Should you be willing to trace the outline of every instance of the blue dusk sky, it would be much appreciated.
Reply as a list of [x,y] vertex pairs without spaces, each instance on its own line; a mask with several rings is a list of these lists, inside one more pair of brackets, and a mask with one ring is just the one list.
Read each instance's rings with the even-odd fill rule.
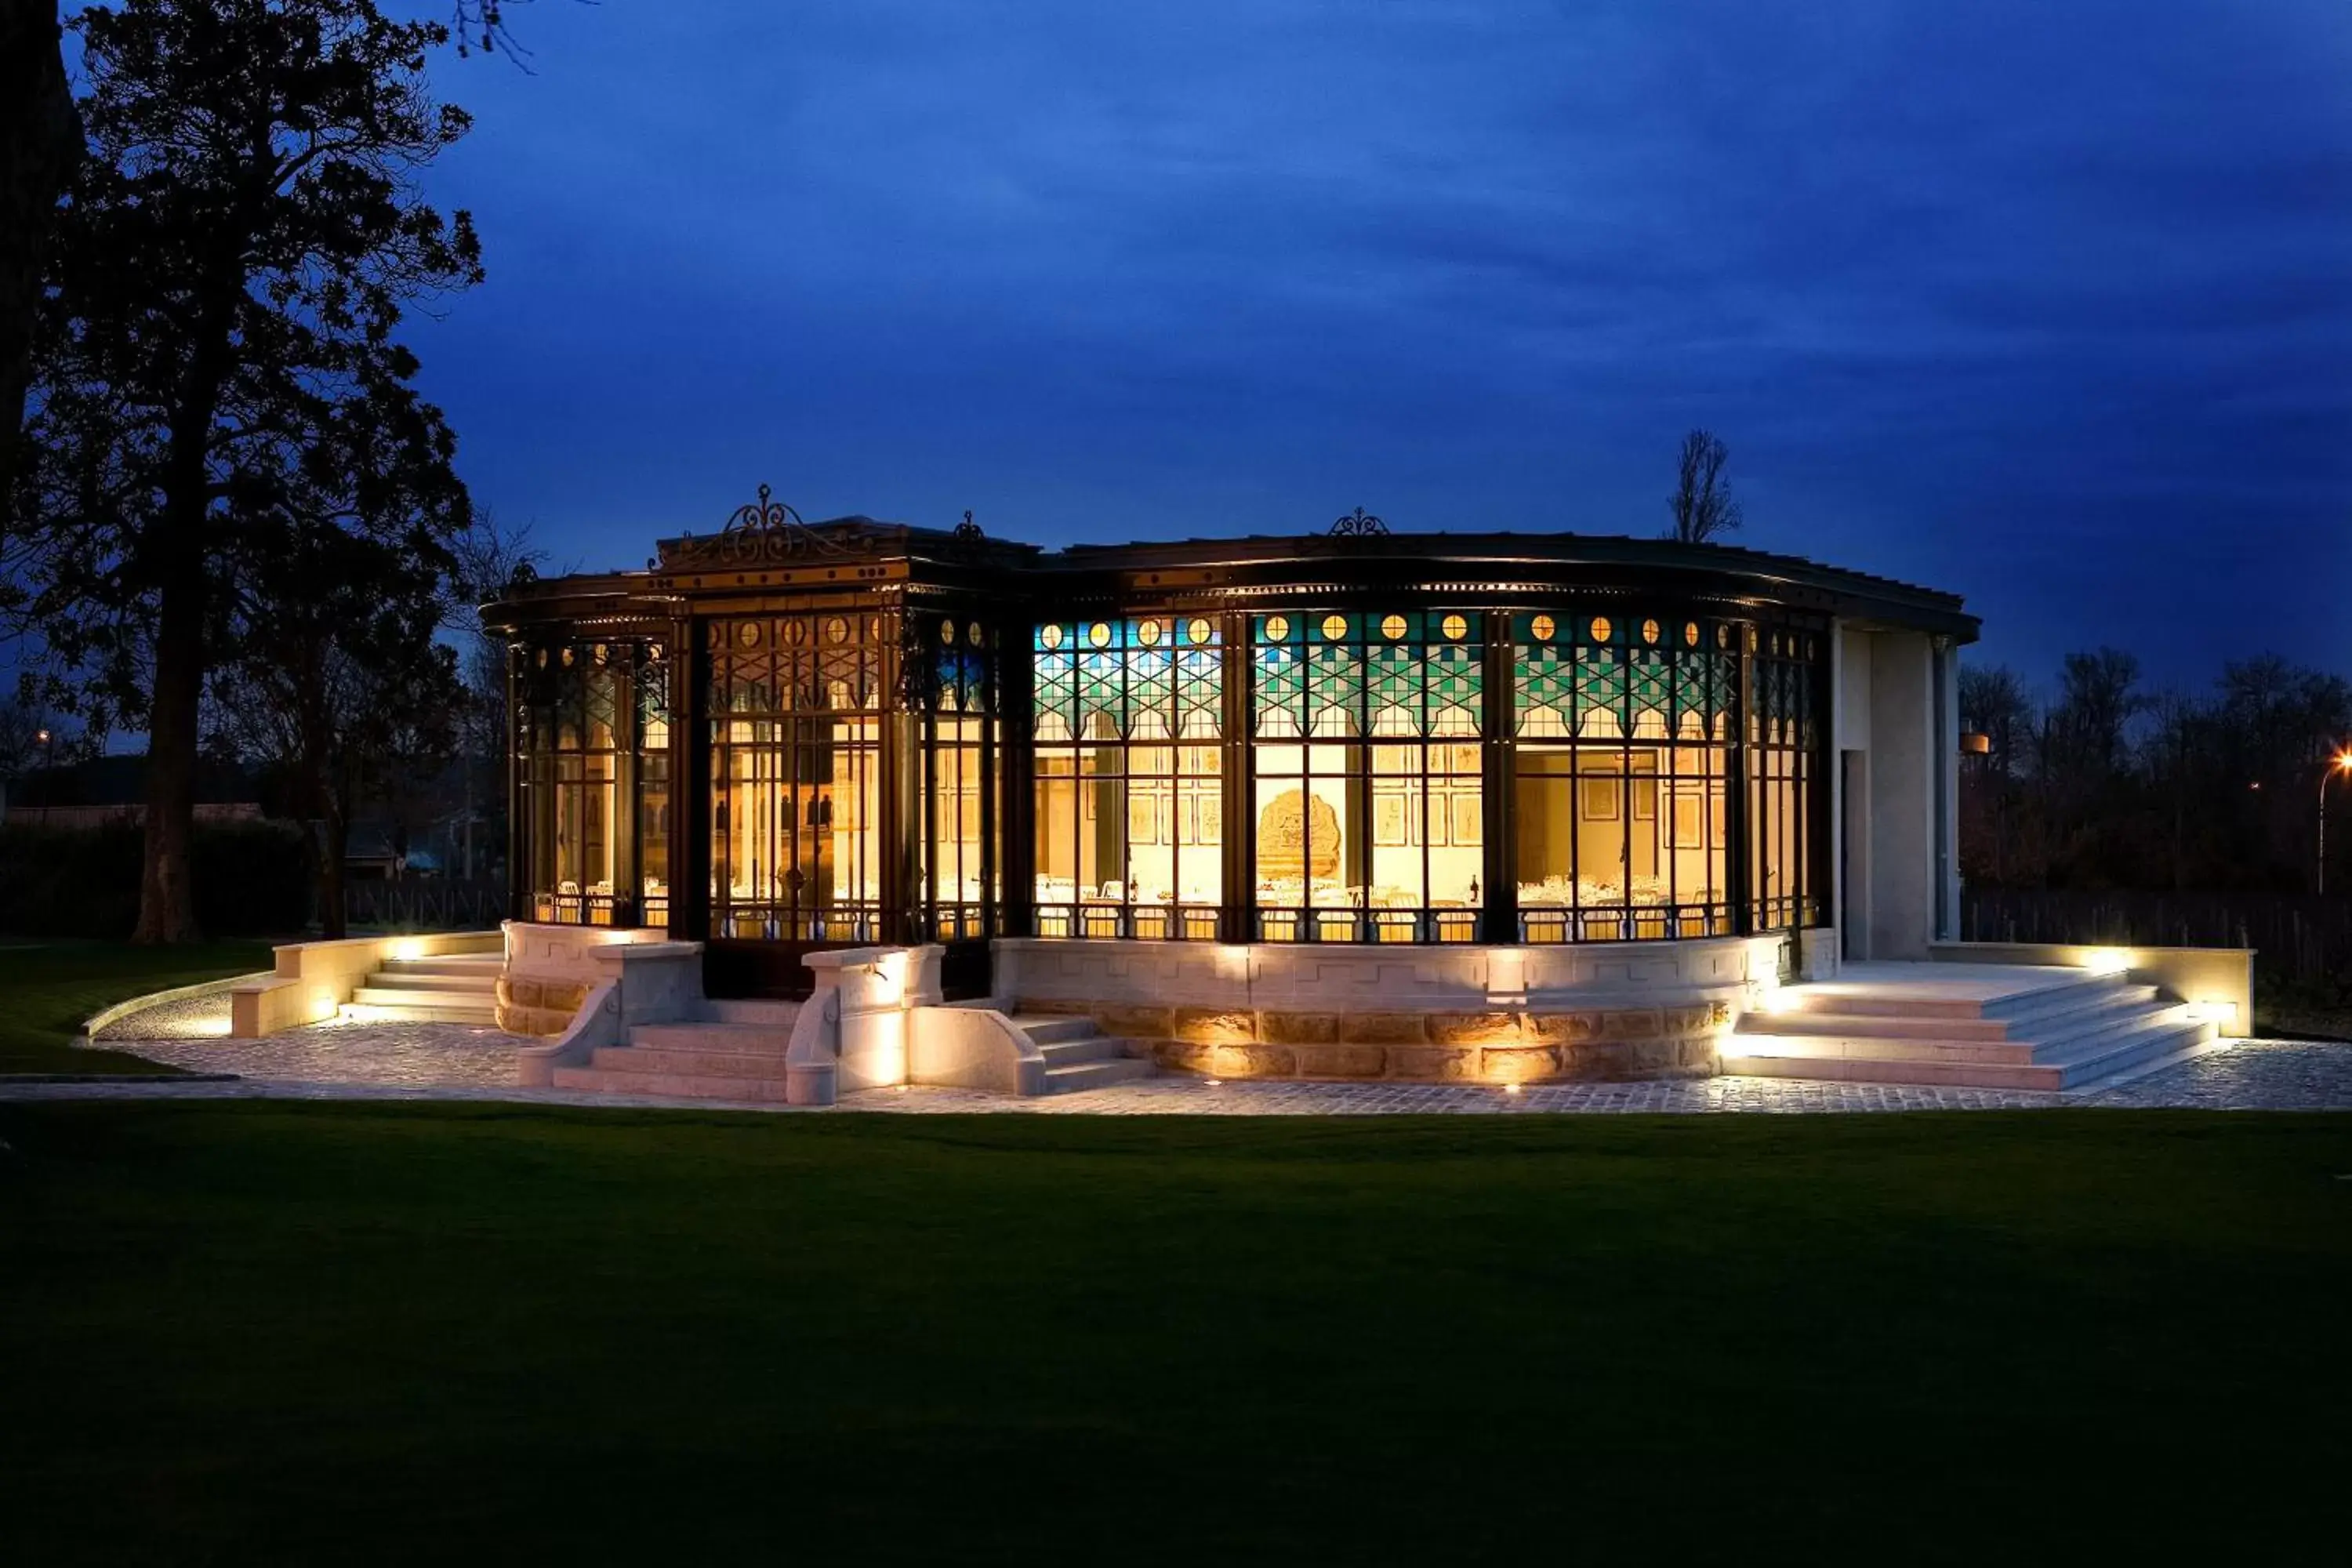
[[2109,642],[2137,652],[2154,683],[2202,684],[2225,658],[2267,650],[2352,673],[2352,12],[2346,0],[1863,0],[1530,5],[1278,0],[759,0],[543,2],[512,11],[533,69],[437,58],[436,88],[478,117],[472,138],[425,178],[435,200],[475,211],[490,280],[413,325],[428,392],[449,410],[477,500],[533,528],[556,565],[638,566],[657,536],[713,530],[764,480],[811,519],[851,512],[945,527],[970,507],[991,531],[1043,543],[1317,530],[1360,504],[1402,530],[1658,531],[1682,433],[1705,425],[1727,441],[1748,543],[1960,592],[1988,626],[1976,658],[2010,662],[2046,690],[2063,651]]

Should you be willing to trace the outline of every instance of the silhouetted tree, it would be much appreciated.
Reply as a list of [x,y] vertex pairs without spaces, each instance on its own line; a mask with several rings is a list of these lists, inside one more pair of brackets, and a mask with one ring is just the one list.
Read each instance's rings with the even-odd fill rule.
[[407,391],[416,363],[393,337],[410,302],[479,280],[478,247],[467,213],[446,221],[416,193],[414,173],[464,134],[468,119],[426,94],[424,55],[448,36],[439,25],[390,22],[368,0],[131,0],[79,18],[91,91],[82,104],[90,153],[58,224],[37,359],[31,426],[38,465],[11,549],[48,650],[77,673],[85,702],[107,714],[143,713],[150,759],[139,941],[179,941],[194,934],[187,854],[202,688],[226,651],[227,585],[255,557],[240,530],[268,516],[288,473],[282,448],[345,409],[355,420],[390,414],[418,426],[386,439],[415,440],[439,420]]
[[57,0],[0,0],[0,538],[6,534],[7,507],[16,489],[16,456],[32,364],[34,329],[56,211],[79,156],[79,126],[64,68]]
[[1725,473],[1729,455],[1724,442],[1705,429],[1694,429],[1685,436],[1678,455],[1676,489],[1670,498],[1672,522],[1664,537],[1685,542],[1704,542],[1741,527],[1743,519],[1739,504],[1731,499],[1729,484]]

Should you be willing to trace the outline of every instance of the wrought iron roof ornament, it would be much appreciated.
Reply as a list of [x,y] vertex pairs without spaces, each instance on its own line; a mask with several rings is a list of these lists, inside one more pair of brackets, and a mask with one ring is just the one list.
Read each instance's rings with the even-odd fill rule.
[[1360,505],[1352,514],[1337,519],[1328,532],[1330,536],[1339,537],[1388,535],[1390,531],[1383,520],[1377,516],[1367,514]]
[[849,543],[829,537],[807,524],[793,506],[773,499],[770,485],[760,484],[757,501],[737,508],[716,538],[698,541],[688,535],[674,552],[666,547],[663,559],[674,564],[705,562],[714,554],[722,564],[737,566],[774,563],[803,552],[836,557],[853,552]]
[[953,536],[957,541],[967,543],[978,543],[985,542],[987,536],[974,521],[974,513],[970,508],[963,511],[961,522],[953,530]]

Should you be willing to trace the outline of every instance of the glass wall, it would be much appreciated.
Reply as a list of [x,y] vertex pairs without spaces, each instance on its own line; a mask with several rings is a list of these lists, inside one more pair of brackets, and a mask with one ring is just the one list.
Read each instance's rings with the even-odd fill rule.
[[910,643],[908,658],[926,660],[923,764],[928,771],[922,788],[921,864],[916,879],[925,897],[924,922],[931,940],[949,941],[990,935],[989,916],[997,898],[990,838],[994,816],[991,775],[993,759],[994,685],[986,630],[978,620],[950,616],[924,620],[925,633]]
[[1042,624],[1033,637],[1035,926],[1040,935],[1214,939],[1223,895],[1223,632],[1213,616],[1176,616]]
[[1827,837],[1818,818],[1826,806],[1826,787],[1816,787],[1817,750],[1822,743],[1819,716],[1825,700],[1822,635],[1810,630],[1748,627],[1750,686],[1748,722],[1748,845],[1751,929],[1758,931],[1794,930],[1821,922],[1820,893]]
[[714,937],[836,942],[878,941],[882,895],[880,741],[886,706],[882,677],[884,622],[874,614],[823,613],[716,620],[707,624],[711,798],[711,932]]
[[1728,881],[1728,749],[1738,689],[1738,649],[1730,624],[1621,610],[1533,612],[1513,616],[1516,879],[1521,939],[1533,942],[1639,940],[1727,934],[1734,929]]
[[1330,610],[1250,616],[1252,679],[1251,800],[1256,935],[1263,941],[1467,942],[1475,939],[1482,903],[1485,821],[1482,784],[1483,643],[1477,617],[1465,611],[1344,613]]
[[[530,647],[517,651],[514,721],[521,779],[519,816],[529,918],[541,922],[606,925],[662,924],[667,921],[667,895],[654,896],[667,877],[667,668],[660,645],[608,641]],[[632,893],[641,873],[646,881],[644,900]]]

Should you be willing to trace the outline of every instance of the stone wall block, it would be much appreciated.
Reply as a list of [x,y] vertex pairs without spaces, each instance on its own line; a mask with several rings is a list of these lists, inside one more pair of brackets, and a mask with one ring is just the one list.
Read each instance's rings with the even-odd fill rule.
[[1302,1045],[1296,1048],[1297,1069],[1302,1077],[1323,1079],[1356,1079],[1381,1078],[1386,1069],[1387,1050],[1377,1045],[1343,1044],[1339,1045]]
[[1561,1070],[1561,1047],[1550,1046],[1482,1047],[1479,1055],[1478,1075],[1483,1081],[1500,1083],[1538,1083],[1559,1076]]
[[1260,1014],[1258,1037],[1265,1043],[1292,1045],[1320,1045],[1335,1043],[1340,1037],[1339,1016],[1328,1013],[1268,1011]]
[[1150,1057],[1158,1066],[1168,1070],[1207,1075],[1212,1072],[1213,1053],[1220,1047],[1171,1040],[1153,1042]]
[[1217,1077],[1237,1079],[1296,1076],[1297,1069],[1297,1055],[1291,1047],[1276,1046],[1222,1044],[1210,1048],[1211,1071]]
[[1611,1009],[1602,1015],[1604,1039],[1622,1040],[1654,1037],[1662,1034],[1661,1010],[1656,1008]]
[[1177,1007],[1172,1019],[1172,1037],[1185,1041],[1213,1045],[1235,1045],[1252,1043],[1257,1038],[1256,1015],[1247,1011],[1220,1008]]
[[1505,1045],[1520,1043],[1523,1032],[1521,1016],[1508,1012],[1486,1012],[1482,1013],[1434,1013],[1427,1016],[1426,1026],[1429,1039],[1439,1045]]
[[1341,1016],[1339,1022],[1339,1037],[1343,1041],[1370,1045],[1421,1045],[1428,1042],[1427,1016],[1409,1013],[1350,1013]]
[[1530,1015],[1529,1021],[1537,1039],[1554,1044],[1574,1044],[1600,1039],[1603,1031],[1603,1014],[1592,1011]]
[[1424,1047],[1387,1047],[1388,1077],[1400,1079],[1455,1082],[1475,1080],[1477,1068],[1475,1050],[1439,1046]]

